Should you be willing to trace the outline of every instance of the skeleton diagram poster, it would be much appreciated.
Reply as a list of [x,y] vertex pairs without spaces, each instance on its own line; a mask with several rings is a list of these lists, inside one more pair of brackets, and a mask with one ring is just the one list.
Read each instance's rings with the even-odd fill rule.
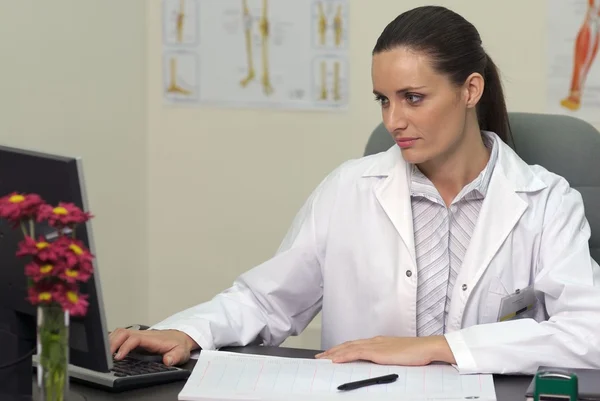
[[548,0],[548,40],[547,45],[549,61],[548,80],[548,112],[558,114],[570,115],[584,119],[591,123],[600,123],[600,57],[598,53],[600,41],[600,0]]
[[338,110],[346,109],[349,95],[348,86],[349,73],[348,56],[348,0],[163,0],[163,92],[166,103],[210,104],[219,106]]

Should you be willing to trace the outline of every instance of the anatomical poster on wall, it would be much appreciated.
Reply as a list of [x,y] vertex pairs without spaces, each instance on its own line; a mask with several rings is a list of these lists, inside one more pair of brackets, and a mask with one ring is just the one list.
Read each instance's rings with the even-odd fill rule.
[[548,105],[547,109],[550,113],[570,115],[584,119],[591,123],[600,123],[600,57],[598,53],[600,42],[600,0],[548,0],[548,22],[547,29],[548,35],[547,48],[549,60],[547,96]]
[[349,95],[348,34],[349,0],[163,0],[163,91],[166,104],[204,104],[221,106],[337,110],[347,109]]

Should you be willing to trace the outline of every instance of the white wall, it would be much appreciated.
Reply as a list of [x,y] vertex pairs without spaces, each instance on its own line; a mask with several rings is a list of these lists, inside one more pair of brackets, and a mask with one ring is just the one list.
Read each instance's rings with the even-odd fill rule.
[[4,144],[69,155],[82,156],[91,210],[96,216],[93,223],[109,327],[113,327],[148,318],[147,298],[149,287],[147,271],[147,164],[145,48],[146,36],[145,0],[104,0],[100,1],[56,0],[51,1],[20,0],[0,2],[0,142]]

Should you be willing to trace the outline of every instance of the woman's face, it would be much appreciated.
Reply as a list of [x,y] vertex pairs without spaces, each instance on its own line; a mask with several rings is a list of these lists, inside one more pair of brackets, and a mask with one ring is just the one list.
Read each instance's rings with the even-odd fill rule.
[[372,71],[373,91],[381,105],[384,124],[402,150],[403,158],[410,163],[419,164],[440,158],[449,157],[460,145],[464,137],[469,105],[469,89],[455,86],[446,76],[434,71],[428,56],[402,47],[375,54],[372,61]]

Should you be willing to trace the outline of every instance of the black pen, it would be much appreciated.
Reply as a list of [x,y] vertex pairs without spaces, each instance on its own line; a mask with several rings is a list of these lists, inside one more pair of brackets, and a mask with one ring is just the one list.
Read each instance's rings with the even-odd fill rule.
[[371,378],[353,382],[346,383],[338,386],[338,390],[351,390],[371,385],[380,384],[384,384],[391,383],[397,380],[398,376],[397,374],[391,374],[389,375]]

